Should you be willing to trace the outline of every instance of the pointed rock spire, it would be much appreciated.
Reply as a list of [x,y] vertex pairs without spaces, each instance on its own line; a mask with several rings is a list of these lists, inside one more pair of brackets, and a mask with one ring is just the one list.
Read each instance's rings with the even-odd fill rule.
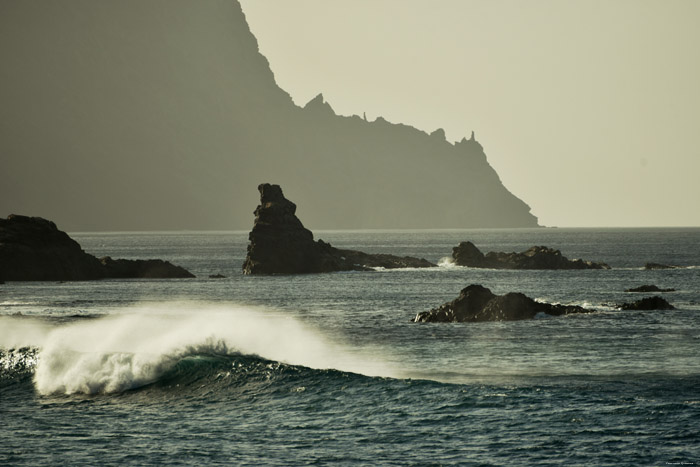
[[326,102],[322,93],[320,93],[307,103],[304,107],[304,109],[316,112],[325,113],[335,115],[335,113],[330,105]]

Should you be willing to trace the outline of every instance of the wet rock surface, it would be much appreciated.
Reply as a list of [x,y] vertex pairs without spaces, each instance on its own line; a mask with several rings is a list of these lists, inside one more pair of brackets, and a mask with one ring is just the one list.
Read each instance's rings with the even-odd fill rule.
[[494,294],[487,288],[477,284],[472,284],[462,290],[457,298],[429,311],[418,313],[413,321],[427,323],[502,321],[508,321],[532,319],[541,313],[553,316],[559,316],[572,313],[586,313],[592,311],[578,306],[570,306],[538,302],[521,293],[514,292],[499,296]]

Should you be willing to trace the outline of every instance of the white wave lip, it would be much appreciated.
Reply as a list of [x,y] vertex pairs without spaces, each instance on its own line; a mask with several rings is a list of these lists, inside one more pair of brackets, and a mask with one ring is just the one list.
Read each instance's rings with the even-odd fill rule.
[[271,360],[319,369],[331,368],[374,376],[398,377],[396,373],[374,355],[367,355],[328,341],[319,333],[290,317],[267,311],[241,307],[217,307],[209,305],[183,304],[175,306],[133,309],[126,314],[69,324],[47,331],[40,346],[34,380],[37,391],[42,395],[83,393],[88,394],[119,392],[142,386],[155,381],[182,357],[193,352],[224,354],[234,352],[262,357]]

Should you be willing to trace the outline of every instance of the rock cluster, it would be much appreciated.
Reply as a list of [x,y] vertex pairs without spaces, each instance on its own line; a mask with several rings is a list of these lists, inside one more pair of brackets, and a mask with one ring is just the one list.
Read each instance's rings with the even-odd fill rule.
[[655,292],[673,292],[676,290],[672,288],[660,288],[655,285],[643,285],[638,287],[634,288],[627,289],[626,292],[642,293]]
[[645,264],[644,269],[647,270],[658,270],[673,269],[677,269],[678,267],[679,266],[669,265],[658,263],[649,262]]
[[536,301],[521,293],[509,293],[501,296],[493,294],[489,289],[477,284],[472,284],[461,291],[459,296],[454,300],[443,304],[429,311],[418,313],[413,322],[471,322],[494,321],[508,321],[532,319],[540,313],[557,316],[574,313],[585,313],[591,311],[578,306],[553,305]]
[[672,310],[676,308],[664,299],[658,296],[654,296],[652,297],[647,297],[637,301],[630,303],[625,303],[618,306],[622,310]]
[[256,208],[254,225],[249,235],[249,243],[243,269],[244,274],[290,274],[313,273],[356,270],[360,271],[375,268],[430,267],[435,265],[422,259],[379,254],[369,254],[352,250],[343,250],[335,248],[322,240],[314,241],[312,232],[304,227],[302,223],[296,216],[296,205],[285,198],[279,185],[261,184],[258,188],[260,195],[260,205]]
[[544,246],[534,246],[523,252],[519,253],[490,252],[484,255],[472,242],[461,242],[458,246],[453,248],[453,258],[456,265],[470,267],[500,269],[611,269],[607,264],[576,259],[570,260],[562,255],[560,251]]
[[113,260],[108,257],[100,259],[84,252],[78,243],[56,227],[55,223],[42,218],[17,215],[11,215],[6,219],[0,219],[0,280],[8,281],[91,280],[109,278],[168,278],[195,277],[183,268],[161,260]]
[[160,259],[136,260],[132,260],[120,259],[114,260],[110,257],[104,257],[99,259],[104,268],[105,277],[110,278],[193,278],[195,276],[185,269],[181,267]]

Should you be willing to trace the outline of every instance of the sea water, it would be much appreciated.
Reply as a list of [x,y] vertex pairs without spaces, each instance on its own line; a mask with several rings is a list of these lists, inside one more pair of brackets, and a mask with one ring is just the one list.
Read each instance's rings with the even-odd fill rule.
[[[382,231],[322,232],[315,235],[341,248],[423,257],[441,265],[434,268],[281,276],[243,276],[240,269],[246,253],[247,232],[89,233],[72,235],[91,255],[133,259],[162,258],[189,269],[197,279],[63,282],[10,282],[0,285],[0,465],[533,465],[675,465],[700,463],[700,229],[536,229],[528,230]],[[596,313],[511,322],[428,324],[410,322],[416,314],[453,299],[469,284],[481,284],[498,294],[517,291],[544,302],[583,305]],[[612,270],[568,271],[508,271],[456,267],[447,260],[454,245],[469,239],[483,251],[522,251],[536,244],[560,249],[566,257],[608,262]],[[646,284],[677,290],[662,295],[677,308],[669,311],[620,311],[616,305],[653,294],[631,294],[624,290]],[[677,265],[676,269],[644,271],[647,262]]]

